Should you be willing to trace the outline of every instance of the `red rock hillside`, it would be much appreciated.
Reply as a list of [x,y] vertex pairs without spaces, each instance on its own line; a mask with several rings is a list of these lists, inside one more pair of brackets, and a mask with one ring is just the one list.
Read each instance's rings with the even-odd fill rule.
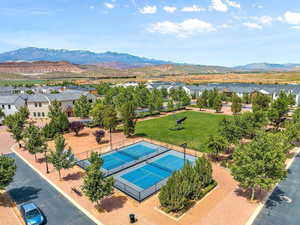
[[79,73],[83,71],[82,69],[81,69],[77,66],[68,62],[62,61],[58,62],[40,61],[37,61],[33,62],[10,62],[0,63],[0,73],[39,73],[60,72],[70,72]]

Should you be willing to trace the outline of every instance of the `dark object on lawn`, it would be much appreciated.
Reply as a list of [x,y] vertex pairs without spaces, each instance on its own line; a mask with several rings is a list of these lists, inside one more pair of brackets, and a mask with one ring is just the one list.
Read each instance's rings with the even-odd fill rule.
[[129,214],[130,223],[134,223],[137,222],[137,217],[136,219],[135,214]]
[[82,196],[82,194],[77,188],[73,187],[70,189],[75,193],[80,196]]
[[174,128],[169,129],[172,130],[176,130],[174,131],[184,129],[183,124],[183,122],[188,118],[186,117],[183,118],[178,120],[176,120],[176,124]]
[[101,144],[101,142],[105,135],[105,132],[102,130],[98,130],[100,131],[96,131],[95,136],[96,136],[96,140],[98,144]]
[[82,122],[78,121],[73,121],[75,122],[71,122],[69,125],[70,130],[73,132],[75,132],[76,136],[77,136],[80,131],[80,130],[84,129],[84,124]]

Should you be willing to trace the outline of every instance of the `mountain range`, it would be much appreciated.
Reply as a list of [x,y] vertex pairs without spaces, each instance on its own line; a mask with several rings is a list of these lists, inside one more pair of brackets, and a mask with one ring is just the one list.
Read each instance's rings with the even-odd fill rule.
[[188,73],[216,73],[233,72],[256,71],[287,71],[300,70],[300,64],[294,64],[290,63],[286,64],[256,63],[234,67],[212,66],[201,65],[181,64],[168,61],[153,59],[131,55],[129,54],[112,52],[96,53],[91,51],[81,50],[72,50],[58,49],[60,50],[53,49],[29,47],[7,52],[0,53],[0,62],[4,63],[9,62],[18,62],[23,61],[27,62],[44,61],[54,62],[65,61],[72,64],[85,65],[96,67],[118,69],[122,70],[124,69],[128,69],[153,66],[173,65]]

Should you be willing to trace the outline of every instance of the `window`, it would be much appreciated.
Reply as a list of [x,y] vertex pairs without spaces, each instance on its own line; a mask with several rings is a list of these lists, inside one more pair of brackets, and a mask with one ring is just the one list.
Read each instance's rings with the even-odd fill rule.
[[73,100],[73,104],[75,104],[75,100]]
[[11,109],[11,105],[8,105],[8,109]]
[[89,102],[92,103],[94,101],[91,99],[89,99]]
[[5,107],[5,105],[2,105],[3,110]]
[[42,116],[41,115],[39,111],[38,113],[38,117]]
[[42,117],[45,117],[45,113],[43,111],[42,113]]
[[42,103],[39,103],[39,107],[42,107]]
[[36,117],[36,112],[33,113],[34,117]]
[[39,104],[35,103],[35,107],[39,106],[37,105]]

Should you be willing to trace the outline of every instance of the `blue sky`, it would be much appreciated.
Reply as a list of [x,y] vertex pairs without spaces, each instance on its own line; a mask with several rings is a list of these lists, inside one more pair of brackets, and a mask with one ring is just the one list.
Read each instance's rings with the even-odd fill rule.
[[99,52],[109,51],[122,52],[153,58],[189,63],[230,66],[258,62],[286,63],[291,62],[300,63],[300,1],[291,0],[171,0],[17,0],[1,1],[0,14],[0,52],[31,46],[36,47],[74,49],[89,50]]

